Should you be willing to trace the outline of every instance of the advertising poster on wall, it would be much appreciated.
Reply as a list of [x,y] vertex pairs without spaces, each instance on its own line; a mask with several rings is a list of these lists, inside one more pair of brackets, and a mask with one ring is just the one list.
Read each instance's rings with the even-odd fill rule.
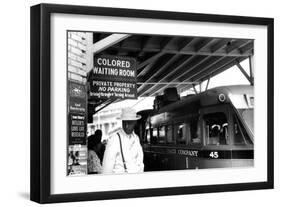
[[69,144],[72,145],[86,145],[86,119],[85,115],[79,114],[70,113],[69,116]]
[[70,81],[69,82],[69,111],[72,112],[85,114],[86,112],[86,89],[84,85]]
[[87,173],[87,147],[82,145],[70,145],[68,150],[69,152],[68,156],[68,160],[67,175],[86,175]]

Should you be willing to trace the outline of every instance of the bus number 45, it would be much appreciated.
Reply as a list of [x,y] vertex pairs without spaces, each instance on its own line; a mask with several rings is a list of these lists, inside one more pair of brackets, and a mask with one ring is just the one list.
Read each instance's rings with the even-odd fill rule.
[[213,151],[208,155],[212,158],[217,159],[219,156],[217,151],[214,151],[213,153]]

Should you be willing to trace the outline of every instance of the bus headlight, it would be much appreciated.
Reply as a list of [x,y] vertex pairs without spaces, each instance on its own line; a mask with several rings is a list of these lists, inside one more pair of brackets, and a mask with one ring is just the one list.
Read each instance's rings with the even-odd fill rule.
[[225,102],[226,98],[227,97],[223,94],[219,94],[218,98],[220,102],[223,102],[221,103]]

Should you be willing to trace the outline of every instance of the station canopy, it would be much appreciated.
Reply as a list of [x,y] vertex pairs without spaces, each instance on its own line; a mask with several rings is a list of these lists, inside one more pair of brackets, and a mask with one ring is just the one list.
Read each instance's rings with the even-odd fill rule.
[[[137,62],[137,67],[138,97],[156,96],[163,93],[164,89],[170,87],[176,87],[179,93],[183,92],[202,82],[211,78],[248,58],[253,55],[254,39],[248,39],[227,38],[211,37],[172,36],[154,35],[143,35],[127,34],[123,38],[107,46],[96,54],[112,55],[134,57]],[[111,36],[113,34],[103,33],[94,33],[93,38],[93,44],[97,43],[102,40]]]

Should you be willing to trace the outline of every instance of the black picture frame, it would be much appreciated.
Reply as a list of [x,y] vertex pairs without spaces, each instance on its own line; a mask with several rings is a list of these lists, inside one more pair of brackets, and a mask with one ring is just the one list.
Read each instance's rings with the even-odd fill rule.
[[[41,4],[31,7],[31,37],[30,35],[31,49],[30,59],[31,65],[31,89],[31,107],[31,135],[30,140],[31,144],[30,159],[31,164],[30,183],[30,200],[40,203],[46,203],[114,199],[154,196],[159,196],[187,194],[234,191],[262,189],[272,189],[274,186],[274,148],[273,144],[274,120],[274,109],[273,105],[274,95],[274,73],[273,69],[274,55],[274,20],[270,18],[205,14],[144,10],[80,6],[47,4]],[[54,13],[60,13],[103,16],[122,17],[144,18],[201,22],[214,23],[225,23],[255,25],[262,25],[267,27],[267,71],[268,75],[267,84],[267,115],[268,113],[267,125],[268,129],[267,134],[267,182],[258,182],[230,184],[195,186],[177,187],[146,189],[82,193],[66,194],[50,194],[50,171],[51,167],[50,158],[50,151],[51,145],[50,141],[51,119],[50,109],[51,105],[50,81],[51,77],[50,64],[50,33],[51,29],[50,16]]]

